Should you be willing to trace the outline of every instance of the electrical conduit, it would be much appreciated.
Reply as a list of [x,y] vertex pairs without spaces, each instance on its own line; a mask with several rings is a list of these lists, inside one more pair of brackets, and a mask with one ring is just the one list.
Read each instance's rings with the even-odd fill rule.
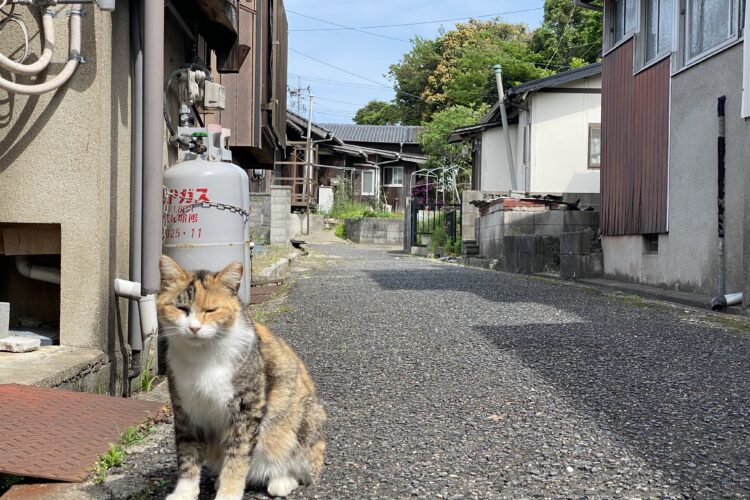
[[[81,59],[80,51],[81,49],[81,28],[82,4],[74,4],[70,12],[70,27],[69,58],[61,72],[48,81],[38,84],[31,85],[19,84],[0,77],[0,88],[10,93],[14,93],[28,95],[40,95],[57,89],[67,82],[75,71]],[[45,37],[47,32],[45,28]]]
[[[14,61],[0,53],[0,67],[14,73],[31,75],[36,74],[46,69],[50,62],[53,54],[55,41],[54,36],[53,14],[51,8],[46,8],[42,16],[42,25],[44,40],[43,52],[38,60],[30,64],[25,64]],[[80,44],[78,49],[80,51]]]

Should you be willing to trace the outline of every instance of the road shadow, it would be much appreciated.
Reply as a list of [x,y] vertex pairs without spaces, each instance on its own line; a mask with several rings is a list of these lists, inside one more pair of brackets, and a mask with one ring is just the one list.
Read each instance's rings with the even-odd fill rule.
[[662,470],[670,483],[687,495],[708,498],[731,494],[747,497],[750,492],[750,388],[746,378],[750,370],[750,340],[730,335],[724,331],[693,325],[682,325],[655,316],[651,323],[610,324],[606,318],[568,328],[547,324],[475,327],[476,331],[491,341],[501,350],[511,353],[563,393],[575,405],[591,416],[619,442],[644,458],[655,469]]

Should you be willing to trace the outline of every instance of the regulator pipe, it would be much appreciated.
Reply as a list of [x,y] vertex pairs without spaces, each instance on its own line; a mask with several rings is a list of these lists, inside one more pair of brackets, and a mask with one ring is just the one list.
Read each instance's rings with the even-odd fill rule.
[[51,79],[43,83],[32,85],[19,84],[0,77],[0,88],[10,93],[29,95],[40,95],[57,89],[68,81],[75,71],[81,59],[81,28],[82,4],[74,4],[70,12],[70,28],[69,57],[67,62],[61,72]]
[[42,28],[44,39],[44,44],[43,51],[39,59],[33,63],[29,64],[14,61],[0,53],[0,67],[17,74],[36,74],[46,69],[50,62],[54,49],[54,32],[53,13],[50,8],[46,8],[42,16]]

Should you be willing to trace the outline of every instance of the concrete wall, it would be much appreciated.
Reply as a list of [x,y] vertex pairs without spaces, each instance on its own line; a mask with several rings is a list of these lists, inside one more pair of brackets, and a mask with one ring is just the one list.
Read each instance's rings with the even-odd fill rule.
[[726,276],[727,292],[742,291],[745,285],[743,258],[745,192],[747,180],[745,174],[750,156],[748,140],[748,127],[740,115],[742,78],[742,47],[741,43],[673,76],[672,82],[669,181],[668,234],[660,234],[658,254],[644,254],[642,236],[607,237],[603,241],[605,275],[619,279],[669,288],[711,294],[715,293],[717,285],[717,132],[716,99],[726,94],[726,239],[727,271]]
[[[601,94],[551,93],[538,92],[531,96],[530,182],[530,191],[548,193],[599,193],[599,169],[588,169],[589,124],[601,123]],[[601,89],[601,78],[594,78],[584,81],[586,88]]]
[[270,237],[271,215],[271,197],[270,193],[250,193],[250,215],[248,221],[250,228],[250,232],[251,238],[255,241],[263,242],[268,241]]
[[[55,223],[61,225],[61,309],[60,316],[61,344],[113,351],[116,322],[111,284],[115,276],[128,277],[130,208],[131,134],[130,68],[128,4],[122,1],[114,13],[103,12],[90,6],[84,6],[82,52],[87,62],[79,66],[69,83],[56,92],[33,98],[0,92],[0,223]],[[56,47],[49,75],[57,74],[68,56],[68,7],[54,19]],[[16,9],[30,30],[32,54],[41,54],[39,26],[28,7],[20,6]],[[0,39],[0,53],[13,55],[20,46],[19,31],[11,26],[4,30]],[[29,78],[17,78],[19,82],[29,83]],[[9,73],[1,71],[2,76],[8,79]]]
[[362,218],[364,219],[345,219],[346,238],[355,243],[390,245],[403,245],[404,239],[404,219]]
[[308,218],[306,214],[302,213],[290,213],[288,217],[288,234],[290,237],[295,236],[302,236],[310,232],[322,231],[324,228],[324,216],[317,214],[310,214],[309,218],[310,230],[309,232],[307,228],[308,224]]

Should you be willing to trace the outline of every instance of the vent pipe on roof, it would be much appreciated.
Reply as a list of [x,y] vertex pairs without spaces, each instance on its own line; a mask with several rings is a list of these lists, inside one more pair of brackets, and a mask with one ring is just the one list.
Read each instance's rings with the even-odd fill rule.
[[505,104],[505,95],[502,80],[502,66],[498,64],[493,67],[497,83],[499,98],[499,105],[503,130],[503,134],[505,139],[506,153],[507,158],[511,184],[511,190],[516,192],[517,188],[516,168],[513,159],[512,148]]

